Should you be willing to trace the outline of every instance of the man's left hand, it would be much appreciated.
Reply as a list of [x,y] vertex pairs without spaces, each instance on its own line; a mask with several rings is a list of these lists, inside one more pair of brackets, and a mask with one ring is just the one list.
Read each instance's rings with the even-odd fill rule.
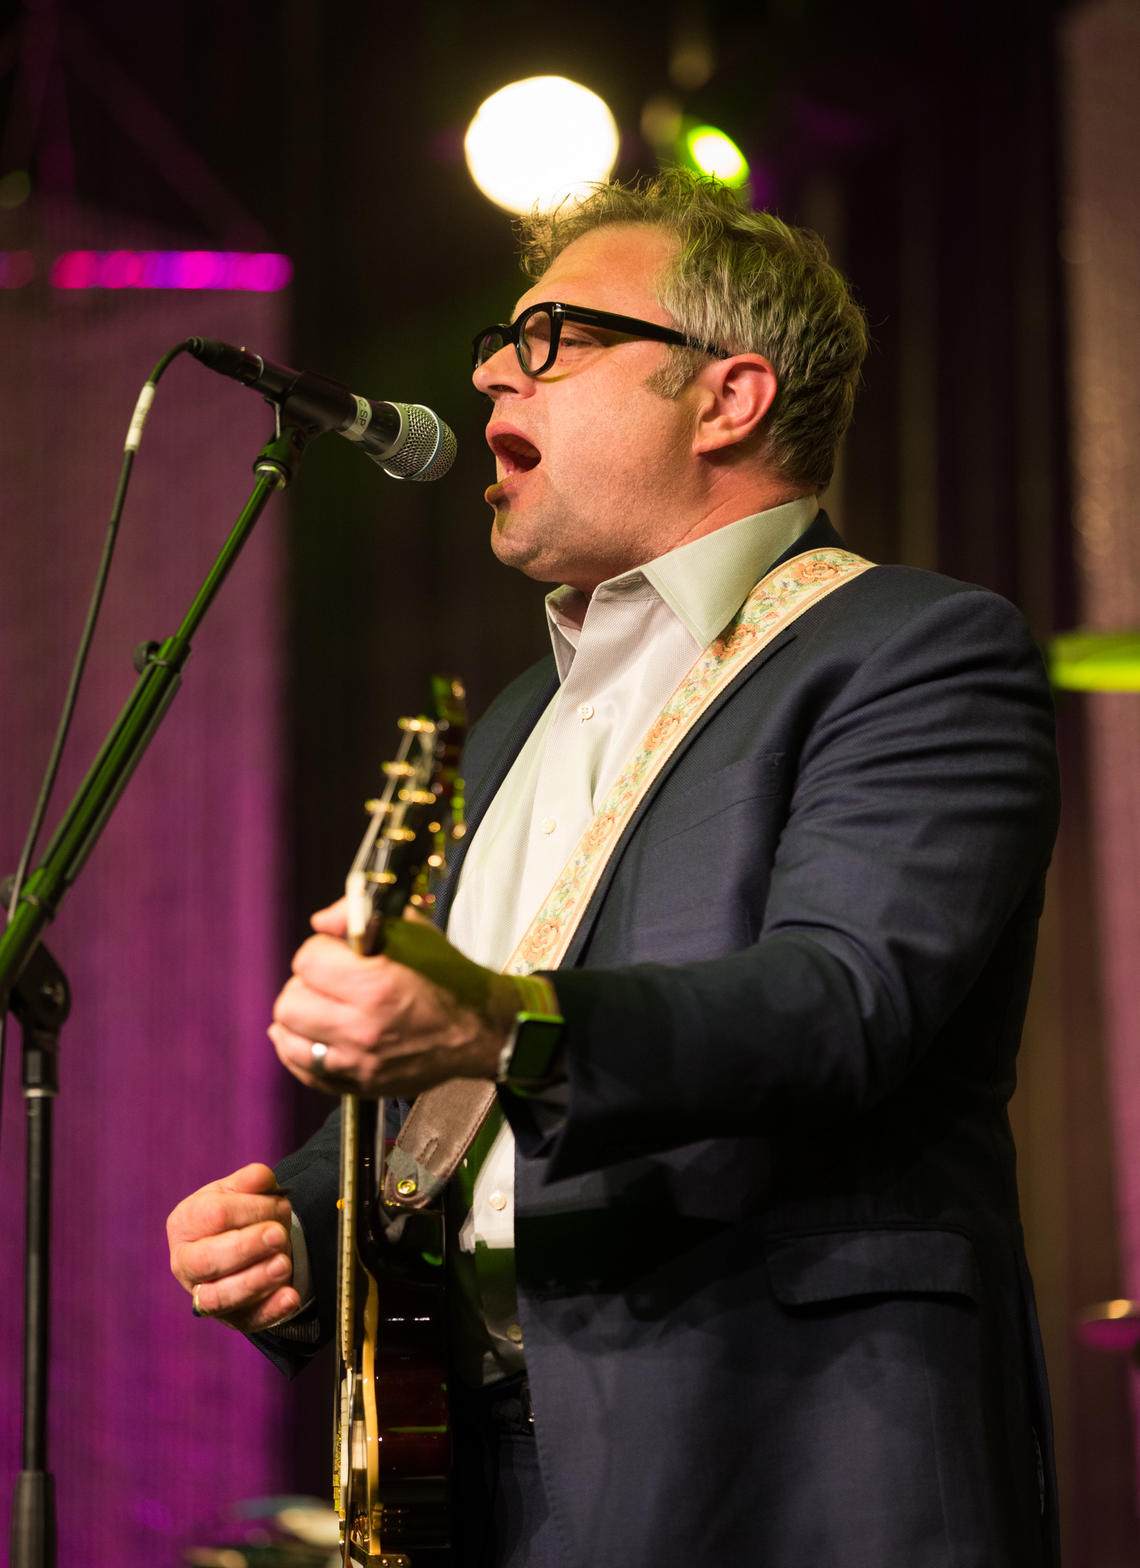
[[[438,930],[413,911],[385,926],[383,953],[374,957],[358,957],[345,942],[346,914],[343,900],[312,917],[315,934],[300,947],[293,960],[293,975],[278,996],[269,1035],[283,1064],[304,1084],[333,1093],[411,1097],[426,1088],[452,1077],[493,1077],[520,1003],[513,980],[466,959]],[[324,1044],[326,1051],[314,1057],[313,1044]]]

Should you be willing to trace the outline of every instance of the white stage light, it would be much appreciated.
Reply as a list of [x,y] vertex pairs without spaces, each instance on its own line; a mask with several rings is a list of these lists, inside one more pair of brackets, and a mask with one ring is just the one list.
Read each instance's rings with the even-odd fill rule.
[[547,211],[569,196],[583,194],[592,184],[607,178],[616,162],[619,140],[616,122],[604,101],[589,89],[559,76],[529,78],[503,87],[484,102],[470,124],[464,141],[468,168],[478,188],[497,205],[515,213],[528,212],[536,205]]

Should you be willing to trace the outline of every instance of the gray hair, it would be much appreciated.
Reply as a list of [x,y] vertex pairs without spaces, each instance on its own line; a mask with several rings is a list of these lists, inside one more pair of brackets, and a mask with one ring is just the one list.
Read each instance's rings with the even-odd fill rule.
[[[519,220],[523,269],[536,280],[571,242],[592,230],[610,225],[654,225],[677,234],[681,249],[658,280],[658,299],[684,334],[735,353],[759,352],[774,366],[777,394],[761,428],[764,460],[794,482],[823,489],[831,478],[838,445],[849,424],[868,338],[865,317],[840,273],[832,266],[824,241],[812,230],[792,227],[771,214],[747,209],[733,190],[715,180],[674,169],[636,185],[604,184],[578,201]],[[663,396],[674,398],[708,360],[697,351],[673,347],[670,362],[650,383]]]

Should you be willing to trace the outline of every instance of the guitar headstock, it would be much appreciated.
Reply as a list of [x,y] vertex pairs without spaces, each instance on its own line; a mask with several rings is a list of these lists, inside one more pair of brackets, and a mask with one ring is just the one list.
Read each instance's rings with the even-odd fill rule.
[[401,742],[394,760],[384,764],[385,786],[380,796],[366,805],[371,819],[345,883],[348,902],[348,940],[357,952],[371,954],[381,949],[383,920],[400,916],[408,902],[430,914],[436,889],[446,869],[446,848],[464,835],[462,785],[457,772],[467,723],[463,683],[454,678],[437,676],[432,681],[434,715],[400,719]]

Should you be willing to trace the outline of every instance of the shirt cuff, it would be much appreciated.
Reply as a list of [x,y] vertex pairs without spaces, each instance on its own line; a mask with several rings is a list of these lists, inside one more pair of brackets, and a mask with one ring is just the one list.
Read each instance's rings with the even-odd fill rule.
[[[300,1305],[294,1313],[272,1325],[268,1331],[284,1340],[304,1343],[315,1343],[320,1334],[319,1322],[311,1310],[315,1304],[315,1300],[309,1256],[302,1226],[297,1214],[292,1212],[290,1239],[293,1263],[292,1283],[300,1297]],[[302,1322],[307,1313],[309,1318]]]

